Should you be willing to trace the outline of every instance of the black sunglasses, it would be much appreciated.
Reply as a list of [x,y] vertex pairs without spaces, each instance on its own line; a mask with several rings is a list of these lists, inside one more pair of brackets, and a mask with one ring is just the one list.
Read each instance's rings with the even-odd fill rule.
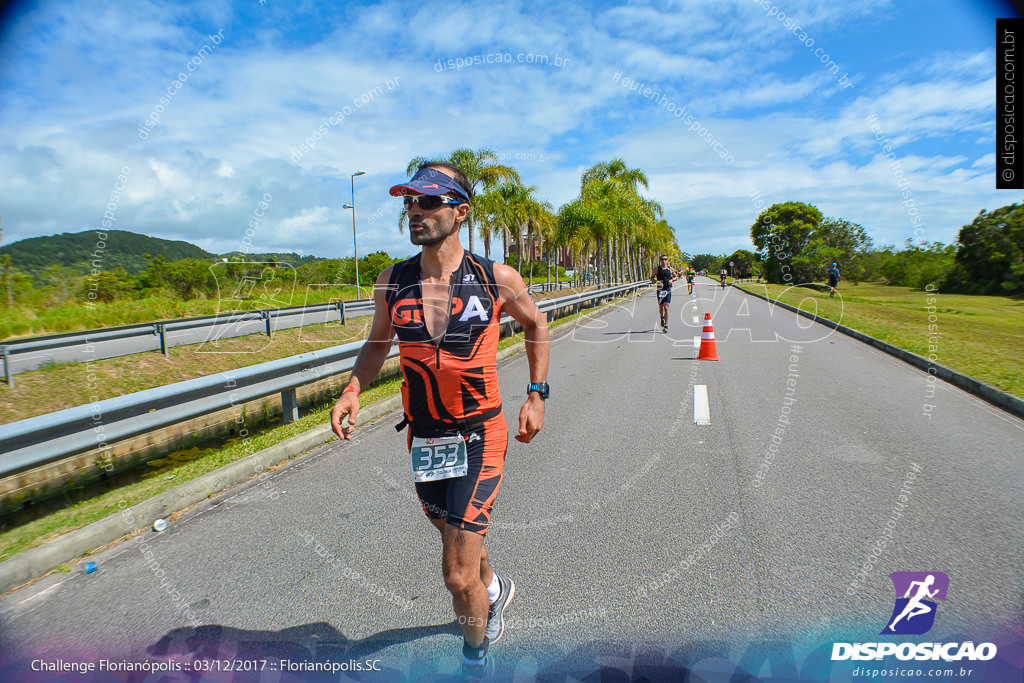
[[452,204],[457,205],[465,202],[448,196],[417,195],[413,196],[407,195],[403,198],[405,209],[408,210],[415,203],[424,210],[428,211],[436,209],[445,204]]

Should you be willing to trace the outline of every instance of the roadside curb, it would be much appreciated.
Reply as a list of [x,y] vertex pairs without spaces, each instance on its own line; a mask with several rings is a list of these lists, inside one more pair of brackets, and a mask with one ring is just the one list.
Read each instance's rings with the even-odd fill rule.
[[[84,553],[147,529],[156,519],[164,518],[255,477],[269,468],[325,444],[335,437],[326,423],[185,483],[74,531],[69,532],[41,546],[24,551],[0,564],[0,594],[46,574],[61,564],[82,558]],[[396,394],[366,406],[360,412],[361,423],[374,421],[401,407],[401,396]]]
[[[273,466],[289,460],[327,443],[336,437],[328,424],[324,424],[192,480],[81,528],[67,533],[41,546],[24,551],[0,563],[0,595],[47,574],[62,564],[83,558],[88,552],[145,530],[157,519],[167,517],[226,490],[246,482]],[[382,418],[402,408],[401,395],[396,393],[359,409],[360,426]],[[497,362],[502,361],[525,350],[525,340],[498,351]]]
[[934,362],[926,358],[825,318],[813,314],[733,284],[736,289],[824,325],[891,355],[912,366],[947,382],[1019,418],[1024,419],[1024,400],[996,388],[964,374]]

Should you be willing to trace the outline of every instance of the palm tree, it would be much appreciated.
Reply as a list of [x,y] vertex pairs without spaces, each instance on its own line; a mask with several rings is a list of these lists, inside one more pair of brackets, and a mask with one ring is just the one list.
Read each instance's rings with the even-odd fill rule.
[[577,199],[562,206],[559,210],[553,238],[555,243],[570,250],[573,256],[573,260],[578,281],[582,283],[585,268],[589,271],[590,255],[597,246],[597,230],[596,226],[601,220],[595,207],[586,205],[582,200]]
[[527,209],[523,201],[522,185],[512,182],[507,182],[475,197],[479,208],[476,212],[480,225],[480,231],[485,243],[485,256],[490,259],[490,239],[497,233],[501,234],[504,247],[503,259],[508,260],[508,241],[510,237],[521,233],[521,228],[528,220]]
[[[538,202],[535,213],[529,224],[531,250],[530,273],[531,283],[533,275],[533,236],[535,231],[539,239],[539,253],[544,254],[546,239],[550,245],[550,238],[555,228],[555,218],[553,206],[548,202]],[[552,255],[548,245],[546,282],[550,285],[551,275],[551,265]]]
[[598,163],[586,171],[582,177],[581,197],[586,201],[596,202],[601,209],[608,214],[608,224],[599,236],[603,242],[602,257],[608,265],[608,272],[614,267],[616,279],[622,280],[623,250],[628,250],[638,230],[642,230],[663,214],[662,207],[656,201],[644,199],[639,193],[639,187],[648,188],[648,178],[642,170],[630,168],[623,159],[617,158],[607,162]]
[[642,279],[644,271],[649,272],[653,270],[658,254],[665,253],[678,253],[678,247],[673,230],[666,220],[662,219],[638,231],[635,245],[637,249],[636,258],[630,265],[635,268],[634,279]]
[[653,228],[663,211],[659,203],[640,196],[638,188],[648,186],[647,176],[640,170],[629,168],[621,158],[593,165],[582,174],[580,197],[560,209],[555,237],[558,243],[574,250],[578,259],[584,251],[594,250],[600,281],[636,276],[640,254],[657,245],[665,245],[665,231]]
[[[475,151],[468,148],[460,148],[453,151],[444,161],[458,167],[466,174],[475,196],[479,185],[486,191],[503,182],[521,183],[519,173],[512,167],[501,165],[498,157],[491,149],[480,149]],[[476,195],[471,204],[471,210],[467,220],[470,253],[474,251],[475,214],[480,207]],[[409,162],[406,173],[410,175],[429,159],[417,156]],[[403,228],[407,217],[403,209],[399,219],[399,228]],[[489,254],[489,242],[484,248]]]
[[527,187],[513,182],[505,182],[489,191],[478,195],[479,208],[477,215],[480,225],[480,232],[485,241],[485,256],[489,257],[489,240],[499,231],[503,238],[505,262],[508,260],[508,242],[510,237],[514,237],[517,245],[521,268],[523,255],[526,251],[524,236],[529,238],[529,259],[532,277],[533,247],[533,237],[535,233],[541,234],[542,238],[547,235],[553,222],[552,209],[551,204],[537,200],[536,193],[538,189],[535,185]]

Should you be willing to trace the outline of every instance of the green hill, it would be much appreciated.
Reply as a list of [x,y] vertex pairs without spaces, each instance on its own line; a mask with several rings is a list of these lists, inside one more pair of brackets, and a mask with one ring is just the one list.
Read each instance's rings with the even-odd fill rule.
[[244,253],[238,251],[220,255],[221,258],[236,259],[240,259],[251,262],[271,262],[288,263],[294,267],[323,260],[322,258],[309,255],[305,256],[301,256],[296,253]]
[[[78,233],[64,233],[59,235],[29,238],[1,247],[0,255],[9,254],[14,268],[37,277],[54,265],[65,266],[80,274],[88,273],[97,248],[97,231],[91,230]],[[121,266],[130,273],[137,273],[146,269],[148,263],[142,254],[161,255],[167,262],[190,258],[209,260],[217,256],[187,242],[162,239],[120,230],[107,230],[107,239],[105,245],[101,245],[102,260],[100,266],[102,270],[112,270]]]

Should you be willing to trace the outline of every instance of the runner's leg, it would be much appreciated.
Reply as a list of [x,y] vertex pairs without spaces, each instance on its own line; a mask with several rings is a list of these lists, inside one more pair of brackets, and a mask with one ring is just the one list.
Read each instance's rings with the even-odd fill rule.
[[480,576],[481,564],[484,558],[482,535],[447,525],[443,532],[443,550],[442,567],[446,587],[452,594],[453,605],[465,640],[471,647],[480,647],[484,641],[489,602],[487,589]]
[[[485,586],[489,585],[493,579],[493,571],[489,564],[486,548],[484,545],[482,552],[480,563],[480,579]],[[444,530],[447,525],[445,519],[431,519],[430,521],[435,525],[442,537],[443,544]]]

